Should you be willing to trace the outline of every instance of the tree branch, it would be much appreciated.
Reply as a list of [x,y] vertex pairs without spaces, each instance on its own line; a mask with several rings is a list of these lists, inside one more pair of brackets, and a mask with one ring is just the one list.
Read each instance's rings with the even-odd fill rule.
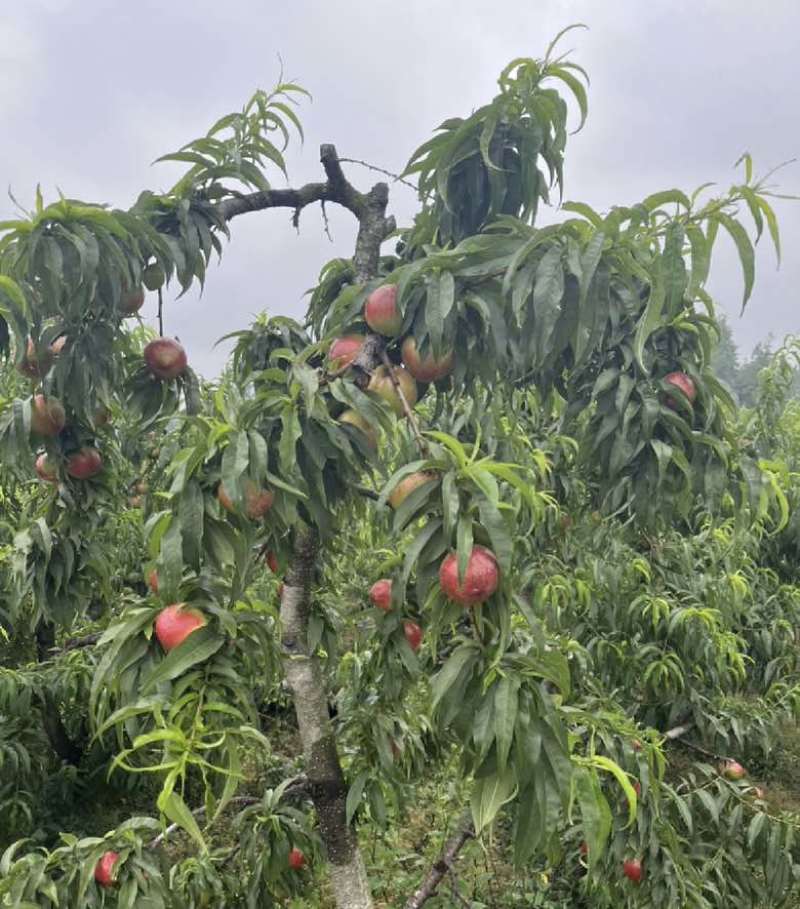
[[69,651],[86,647],[92,646],[98,642],[102,635],[101,631],[81,637],[68,639],[65,643],[63,648],[59,651],[54,652],[69,652]]
[[[349,210],[360,222],[354,255],[356,281],[364,283],[377,275],[381,244],[396,228],[395,217],[385,215],[389,191],[386,183],[377,183],[366,195],[355,189],[345,176],[334,144],[323,144],[320,148],[320,160],[327,178],[326,182],[309,183],[297,189],[275,189],[239,195],[220,203],[218,209],[222,217],[228,220],[245,213],[280,207],[293,209],[293,225],[297,227],[301,211],[309,204],[333,202]],[[379,334],[368,334],[358,356],[350,367],[362,371],[363,385],[379,361],[386,342]]]
[[[304,775],[299,775],[291,780],[283,795],[304,794],[308,786],[308,781]],[[174,822],[147,844],[148,848],[153,849],[157,847],[181,826]],[[261,802],[260,797],[250,796],[237,796],[229,799],[228,805],[250,806]],[[194,809],[191,813],[196,818],[202,817],[206,812],[206,805]]]
[[343,172],[334,145],[323,144],[320,149],[320,159],[327,178],[326,182],[309,183],[297,189],[273,189],[238,195],[234,198],[221,202],[217,209],[227,221],[244,213],[280,207],[294,210],[293,223],[297,226],[300,211],[308,205],[317,202],[335,202],[350,210],[357,219],[362,220],[368,199],[348,182]]
[[[179,824],[173,823],[148,843],[148,849],[155,849],[173,833],[180,828]],[[231,798],[229,804],[240,804],[245,806],[257,803],[261,800],[257,797],[245,796]],[[192,811],[192,815],[196,818],[202,817],[206,812],[206,807],[202,806]]]
[[462,819],[456,832],[446,844],[441,854],[430,870],[424,882],[420,887],[406,903],[405,909],[420,909],[436,892],[440,884],[447,874],[452,871],[457,856],[468,840],[474,836],[474,828],[472,822],[471,814],[467,812]]
[[387,370],[395,390],[399,397],[406,417],[408,420],[413,432],[420,450],[425,455],[429,454],[429,448],[427,443],[421,434],[417,421],[400,384],[395,374],[393,366],[384,348],[381,352],[381,358],[383,363]]

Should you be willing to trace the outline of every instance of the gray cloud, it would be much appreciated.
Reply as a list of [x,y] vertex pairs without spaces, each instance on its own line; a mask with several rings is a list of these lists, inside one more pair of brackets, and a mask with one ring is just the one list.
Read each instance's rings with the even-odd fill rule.
[[[126,5],[112,0],[30,0],[0,14],[0,116],[3,127],[0,174],[21,200],[30,201],[37,181],[52,198],[58,187],[70,195],[120,205],[129,205],[141,188],[167,189],[177,170],[151,161],[203,132],[218,115],[239,106],[256,86],[269,87],[277,79],[280,54],[289,76],[295,77],[315,95],[302,112],[307,142],[288,153],[292,183],[318,178],[317,145],[332,140],[342,154],[399,171],[410,153],[444,117],[468,112],[494,94],[497,72],[515,55],[540,55],[555,32],[570,22],[586,21],[591,31],[573,33],[565,41],[592,76],[589,122],[568,148],[566,197],[585,200],[602,210],[675,185],[689,190],[710,179],[724,186],[738,178],[731,165],[743,150],[751,151],[761,172],[799,153],[800,127],[793,103],[800,70],[796,44],[800,13],[796,0],[773,0],[760,6],[736,0],[645,2],[638,0],[542,0],[538,2],[458,0],[387,2],[296,0],[291,4],[254,0],[173,0],[169,4],[148,0]],[[212,267],[203,297],[192,292],[167,309],[167,329],[184,340],[193,363],[209,376],[222,364],[224,348],[212,348],[219,335],[243,326],[260,310],[301,315],[304,295],[327,258],[350,253],[354,226],[345,212],[330,213],[334,244],[325,237],[318,209],[305,211],[297,236],[285,212],[269,212],[237,220],[220,268]],[[779,273],[765,241],[759,255],[756,293],[743,319],[733,321],[737,339],[745,349],[771,332],[776,338],[798,330],[797,287],[800,282],[800,206],[778,203],[786,257]],[[734,252],[721,244],[711,286],[725,312],[738,314],[742,282]],[[414,214],[414,200],[409,190],[395,186],[391,205],[402,224]],[[800,190],[800,172],[796,166],[778,175],[785,192]],[[351,165],[351,178],[366,187],[374,175]],[[3,200],[0,215],[13,215],[13,207]]]

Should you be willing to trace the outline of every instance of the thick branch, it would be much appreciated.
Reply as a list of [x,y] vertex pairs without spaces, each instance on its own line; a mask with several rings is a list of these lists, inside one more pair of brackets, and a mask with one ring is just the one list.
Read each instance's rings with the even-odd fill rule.
[[226,200],[220,204],[219,209],[226,221],[245,213],[278,207],[291,208],[296,212],[295,219],[304,207],[315,202],[333,202],[341,205],[351,211],[357,219],[362,220],[366,205],[366,197],[355,189],[346,179],[340,165],[335,147],[329,144],[323,144],[320,149],[320,159],[327,177],[327,181],[306,184],[298,189],[273,189],[240,195],[235,198]]
[[[293,209],[293,223],[297,226],[301,210],[314,202],[339,204],[350,211],[360,223],[354,255],[356,279],[361,284],[377,276],[381,243],[397,228],[394,217],[385,217],[389,191],[386,183],[377,183],[366,195],[355,189],[345,176],[335,146],[324,143],[320,148],[320,160],[327,178],[325,182],[309,183],[297,189],[273,189],[241,195],[224,201],[218,206],[221,216],[228,220],[245,213],[280,207]],[[381,335],[369,334],[358,357],[352,365],[367,377],[379,362],[385,343]]]
[[423,883],[406,904],[405,909],[419,909],[436,893],[437,889],[447,873],[452,871],[456,859],[461,850],[469,839],[474,836],[474,830],[470,813],[467,813],[462,819],[456,832],[446,844],[441,854],[432,867]]

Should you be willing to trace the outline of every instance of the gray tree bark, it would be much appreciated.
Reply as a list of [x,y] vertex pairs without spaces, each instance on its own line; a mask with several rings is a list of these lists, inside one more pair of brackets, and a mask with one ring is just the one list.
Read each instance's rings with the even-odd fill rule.
[[330,877],[338,909],[372,909],[372,900],[366,870],[354,830],[346,821],[346,802],[347,788],[342,771],[328,709],[327,693],[318,660],[309,652],[307,636],[309,612],[309,593],[317,552],[317,540],[312,530],[298,534],[291,567],[284,582],[280,614],[283,631],[283,667],[286,680],[292,693],[305,758],[306,774],[319,821],[320,834],[326,847],[330,868]]
[[[373,904],[364,861],[359,849],[355,830],[346,822],[346,803],[347,789],[328,712],[328,697],[319,663],[308,647],[309,597],[318,551],[317,535],[310,529],[296,532],[293,558],[285,579],[280,611],[284,675],[292,693],[305,760],[310,793],[319,819],[319,828],[330,865],[330,876],[337,909],[372,909]],[[322,145],[319,156],[327,178],[326,183],[311,183],[297,190],[272,190],[228,200],[221,205],[221,212],[226,219],[265,208],[286,207],[294,209],[293,222],[297,226],[302,208],[314,202],[334,202],[350,210],[359,221],[354,257],[357,281],[366,282],[377,274],[381,243],[395,228],[394,219],[385,217],[389,189],[385,183],[376,184],[366,195],[354,189],[343,174],[335,148],[331,145]],[[365,380],[380,361],[385,342],[377,335],[368,335],[355,366]]]

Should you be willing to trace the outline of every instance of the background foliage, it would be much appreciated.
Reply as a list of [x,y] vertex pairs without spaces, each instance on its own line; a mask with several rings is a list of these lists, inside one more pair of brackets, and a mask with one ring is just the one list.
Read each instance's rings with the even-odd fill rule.
[[[405,175],[418,180],[421,211],[368,282],[358,284],[353,262],[328,263],[309,299],[307,324],[265,315],[237,336],[231,363],[219,381],[203,384],[190,369],[173,382],[155,382],[141,359],[148,331],[129,327],[124,302],[132,288],[199,283],[229,232],[223,206],[250,189],[268,193],[293,129],[303,133],[292,105],[304,92],[291,83],[260,93],[168,159],[187,163],[186,175],[166,194],[143,193],[129,212],[62,198],[4,226],[0,243],[1,388],[0,661],[0,906],[325,906],[324,865],[281,666],[278,589],[297,531],[312,527],[324,543],[311,597],[310,642],[322,665],[347,786],[347,815],[357,824],[379,902],[396,906],[410,893],[466,806],[477,836],[431,906],[776,906],[789,904],[797,876],[794,728],[800,703],[796,634],[800,592],[796,584],[798,411],[794,396],[797,348],[790,338],[739,397],[754,407],[739,410],[722,376],[724,329],[704,288],[718,231],[731,235],[741,258],[745,305],[755,281],[753,244],[765,235],[781,253],[772,189],[743,155],[740,179],[720,197],[669,189],[602,214],[579,202],[565,202],[563,223],[538,229],[535,214],[562,185],[569,93],[586,119],[585,74],[552,45],[543,60],[516,59],[501,73],[495,99],[466,118],[448,119],[410,159]],[[381,283],[395,284],[403,330],[424,354],[456,353],[453,373],[422,389],[413,422],[397,417],[350,372],[328,371],[324,354],[335,336],[363,331],[363,301]],[[446,599],[437,582],[440,560],[452,550],[463,569],[474,543],[492,548],[501,571],[499,589],[483,607],[468,612]],[[169,603],[186,601],[202,612],[208,623],[167,655],[152,636],[155,617]],[[67,428],[43,440],[30,431],[37,393],[63,402]],[[91,483],[69,478],[64,465],[86,445],[100,449],[106,469]],[[276,494],[267,521],[251,521],[243,510],[249,483],[265,484]],[[92,879],[97,861],[109,848],[119,853],[116,887],[103,890]],[[392,610],[370,608],[368,587],[381,576],[393,578]],[[429,477],[399,507],[386,505],[400,481],[422,471]],[[57,484],[32,480],[34,457],[43,451],[60,472]],[[19,371],[63,337],[62,351],[25,382]],[[695,382],[695,401],[664,382],[677,369]],[[374,427],[379,442],[338,418],[354,409]],[[641,886],[624,878],[622,862],[637,857],[645,868]],[[403,632],[410,619],[424,628],[424,645],[415,653]],[[735,758],[749,769],[742,780],[726,779],[719,762]],[[299,872],[287,864],[290,848],[301,848],[308,862]],[[217,501],[220,483],[231,496],[231,512]],[[391,340],[385,356],[398,364],[400,342]]]

